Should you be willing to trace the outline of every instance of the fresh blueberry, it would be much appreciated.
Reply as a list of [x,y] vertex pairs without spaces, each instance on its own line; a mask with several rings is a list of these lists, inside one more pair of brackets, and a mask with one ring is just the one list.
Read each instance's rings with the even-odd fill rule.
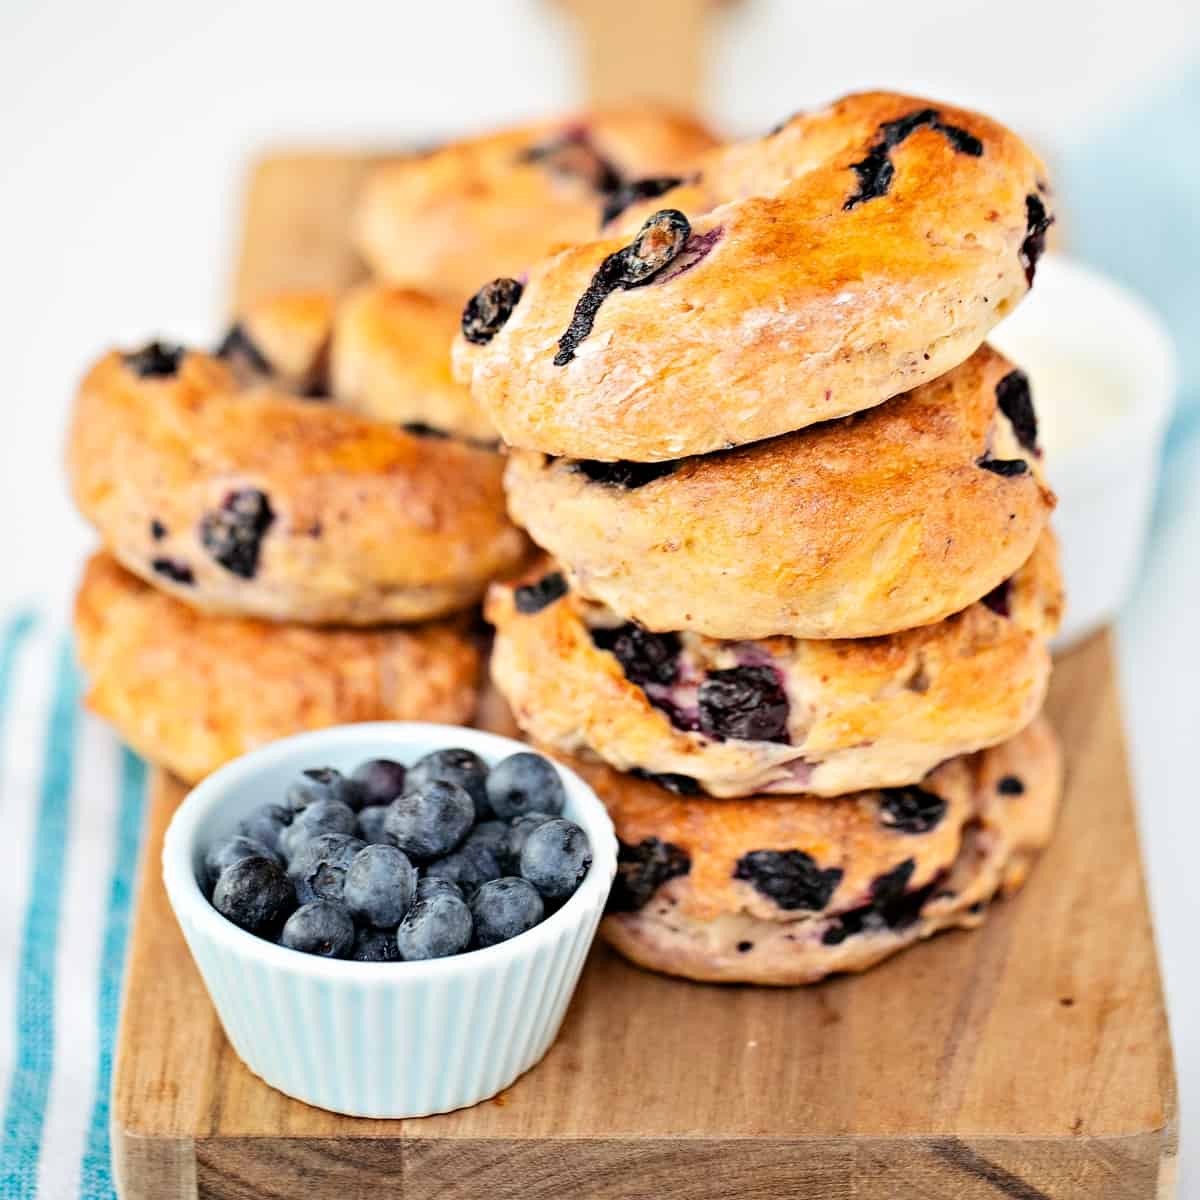
[[374,806],[389,804],[401,794],[405,787],[406,769],[402,764],[389,759],[377,758],[361,763],[352,774],[351,779],[356,786],[363,805]]
[[320,833],[305,841],[289,864],[288,871],[301,904],[306,904],[317,899],[342,901],[346,875],[355,856],[365,845],[360,840],[342,833]]
[[510,876],[487,882],[476,891],[469,903],[474,925],[476,943],[483,948],[511,939],[535,926],[543,919],[544,907],[542,898],[535,887],[523,878]]
[[209,887],[213,886],[221,874],[226,868],[243,859],[254,857],[266,858],[282,866],[282,861],[277,852],[258,839],[239,834],[211,844],[205,853],[205,871]]
[[383,829],[389,806],[385,804],[378,804],[365,807],[358,813],[358,836],[369,844],[391,844],[390,840]]
[[409,771],[405,790],[417,790],[436,780],[455,784],[464,789],[471,797],[475,807],[475,820],[482,821],[491,815],[486,792],[487,765],[479,756],[464,748],[449,748],[432,752],[417,760]]
[[474,822],[475,808],[470,795],[460,785],[442,780],[434,780],[415,790],[408,791],[391,804],[383,827],[393,843],[417,860],[424,861],[446,854],[462,840]]
[[520,875],[534,886],[545,899],[564,899],[572,894],[586,875],[592,863],[591,847],[586,832],[578,825],[566,819],[554,819],[540,825],[528,834],[520,856]]
[[417,873],[405,854],[396,847],[388,845],[368,845],[355,854],[346,873],[343,888],[343,900],[356,921],[380,928],[397,926],[410,906],[415,892]]
[[320,800],[330,800],[340,802],[356,810],[368,802],[360,785],[354,780],[348,779],[333,767],[319,767],[305,770],[288,788],[285,797],[289,806],[297,812]]
[[499,817],[509,819],[529,811],[545,812],[555,817],[562,813],[565,800],[565,792],[560,776],[548,760],[535,753],[521,752],[504,759],[493,768],[487,779],[487,795],[493,809]]
[[350,958],[356,961],[369,962],[395,962],[401,960],[395,929],[379,929],[364,927],[357,930]]
[[425,872],[427,877],[448,879],[457,885],[463,894],[468,897],[484,883],[502,876],[504,871],[494,850],[483,842],[472,843],[469,838],[460,848],[430,863]]
[[310,805],[297,814],[292,824],[282,832],[279,845],[289,859],[294,859],[306,842],[319,834],[354,834],[357,827],[355,814],[347,805],[335,800],[321,800]]
[[254,839],[273,850],[278,850],[280,843],[280,837],[284,829],[291,824],[295,813],[289,808],[278,804],[267,803],[258,807],[239,823],[238,829],[241,834]]
[[224,916],[242,928],[261,936],[273,936],[296,905],[296,897],[283,869],[269,858],[257,856],[240,859],[222,870],[213,893],[213,906]]
[[279,943],[291,949],[328,958],[347,958],[352,951],[355,941],[355,927],[350,915],[342,905],[327,900],[317,899],[298,908],[288,919],[283,928]]
[[546,822],[555,819],[551,814],[538,811],[530,811],[513,818],[507,828],[507,842],[499,858],[509,873],[519,873],[520,856],[527,838],[532,831]]
[[447,881],[423,878],[418,885],[416,898],[397,930],[396,939],[401,958],[410,961],[445,957],[458,954],[466,950],[471,941],[473,926],[470,909],[457,889]]
[[462,899],[462,892],[458,885],[446,877],[425,875],[418,879],[414,898],[414,902],[429,899],[433,896],[448,892]]

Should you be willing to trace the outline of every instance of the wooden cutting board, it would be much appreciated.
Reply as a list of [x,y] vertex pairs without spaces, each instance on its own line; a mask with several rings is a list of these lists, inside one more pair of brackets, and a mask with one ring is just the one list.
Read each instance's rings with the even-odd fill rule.
[[[790,991],[696,985],[642,973],[600,946],[594,950],[560,1037],[544,1061],[494,1100],[454,1113],[407,1122],[343,1118],[290,1100],[247,1072],[225,1039],[167,904],[158,868],[162,834],[184,788],[160,774],[152,792],[115,1073],[112,1144],[122,1195],[129,1200],[218,1198],[562,1200],[566,1197],[749,1198],[1024,1200],[1130,1200],[1173,1195],[1177,1129],[1176,1087],[1125,759],[1110,639],[1102,633],[1059,660],[1048,709],[1068,752],[1068,789],[1057,838],[1020,896],[996,907],[982,931],[942,935],[861,976]],[[252,176],[236,292],[239,300],[286,285],[345,285],[360,273],[347,242],[347,210],[366,160],[338,155],[301,155],[268,159]]]

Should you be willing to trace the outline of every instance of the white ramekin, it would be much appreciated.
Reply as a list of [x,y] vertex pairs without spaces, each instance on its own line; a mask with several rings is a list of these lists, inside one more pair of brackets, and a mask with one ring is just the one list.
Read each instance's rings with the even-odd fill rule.
[[1140,565],[1159,474],[1162,445],[1173,406],[1176,378],[1174,347],[1163,323],[1140,299],[1101,274],[1061,255],[1049,254],[1039,263],[1035,285],[1026,300],[991,334],[990,341],[1032,376],[1034,404],[1040,413],[1056,403],[1056,397],[1038,386],[1039,358],[1050,353],[1105,371],[1122,391],[1121,413],[1097,424],[1089,436],[1047,455],[1046,471],[1060,501],[1052,520],[1059,537],[1067,602],[1065,620],[1055,648],[1067,646],[1115,618],[1136,577]]
[[198,885],[205,846],[228,833],[257,804],[281,799],[288,783],[305,767],[329,765],[348,771],[364,759],[383,755],[407,763],[434,749],[463,745],[491,763],[528,747],[509,739],[475,730],[425,723],[371,723],[325,729],[279,741],[226,765],[195,788],[174,815],[165,837],[161,866],[169,899],[229,1040],[244,1063],[268,1084],[304,1102],[341,1113],[372,1117],[415,1117],[471,1105],[498,1093],[542,1058],[558,1032],[597,927],[616,869],[616,841],[611,820],[593,791],[575,773],[558,766],[566,791],[566,815],[586,829],[593,852],[593,867],[568,903],[532,930],[502,944],[450,958],[420,962],[384,964],[329,960],[292,951],[244,932],[213,909]]

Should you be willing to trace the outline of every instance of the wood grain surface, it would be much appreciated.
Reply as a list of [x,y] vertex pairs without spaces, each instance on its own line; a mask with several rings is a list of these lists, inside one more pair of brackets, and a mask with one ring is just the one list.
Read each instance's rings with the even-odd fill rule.
[[[688,984],[639,971],[600,946],[594,950],[559,1039],[544,1061],[496,1099],[460,1112],[404,1122],[342,1118],[289,1099],[248,1073],[227,1043],[167,904],[158,866],[163,830],[184,790],[159,775],[150,805],[116,1065],[113,1111],[114,1153],[122,1195],[130,1200],[189,1198],[430,1198],[785,1197],[989,1200],[1129,1200],[1173,1195],[1177,1116],[1171,1052],[1141,869],[1109,638],[1101,634],[1059,660],[1048,710],[1067,747],[1067,795],[1057,837],[1020,896],[996,906],[983,930],[943,935],[864,974],[794,991]],[[343,284],[358,273],[345,241],[345,207],[362,164],[351,157],[290,156],[263,164],[251,189],[238,298],[291,282]]]

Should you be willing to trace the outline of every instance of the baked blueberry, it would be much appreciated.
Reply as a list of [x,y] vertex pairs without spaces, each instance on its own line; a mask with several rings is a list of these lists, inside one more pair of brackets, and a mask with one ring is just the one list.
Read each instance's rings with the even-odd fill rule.
[[1019,777],[1010,774],[1002,777],[996,785],[997,792],[1002,795],[1009,796],[1016,796],[1023,795],[1025,791],[1025,785]]
[[384,804],[366,806],[357,813],[357,832],[359,837],[368,844],[391,844],[390,838],[386,834],[384,826],[389,806]]
[[215,355],[228,362],[237,370],[242,370],[255,375],[272,375],[272,368],[270,362],[251,338],[241,323],[237,322],[230,327],[215,350]]
[[533,884],[544,898],[554,900],[564,899],[573,894],[586,875],[592,863],[592,852],[586,832],[578,825],[568,820],[557,818],[540,824],[527,835],[519,859],[520,876]]
[[353,961],[370,962],[396,962],[401,960],[395,929],[379,929],[367,927],[358,928],[350,957]]
[[297,813],[320,799],[340,802],[356,810],[365,802],[361,787],[354,781],[348,779],[332,767],[308,768],[289,786],[285,794],[288,805]]
[[749,882],[758,891],[772,900],[782,909],[818,911],[826,907],[843,876],[841,868],[822,869],[810,855],[801,850],[755,850],[741,857],[735,867],[734,878]]
[[740,666],[709,672],[698,691],[699,722],[701,731],[715,740],[736,739],[788,743],[788,731],[789,701],[776,671],[767,666]]
[[366,845],[355,854],[345,875],[342,894],[343,901],[356,921],[379,928],[396,927],[410,906],[416,889],[417,872],[403,852],[392,845]]
[[475,344],[488,344],[508,320],[520,300],[523,290],[523,284],[516,279],[500,277],[487,283],[468,301],[462,313],[461,324],[462,333],[467,340]]
[[257,857],[267,858],[282,867],[282,860],[273,848],[259,840],[242,834],[238,834],[210,844],[205,855],[205,870],[209,888],[213,886],[223,871],[234,863],[246,858]]
[[573,461],[571,468],[586,476],[591,481],[602,485],[629,490],[635,490],[673,473],[679,466],[679,461],[667,461],[651,463],[643,463],[620,460],[611,462],[581,459]]
[[168,534],[168,529],[161,521],[155,518],[150,521],[150,534],[153,541],[162,541]]
[[179,560],[166,557],[155,557],[151,562],[151,568],[157,574],[175,583],[189,586],[195,584],[194,573],[189,565]]
[[267,496],[257,489],[241,489],[228,495],[219,509],[204,515],[199,526],[200,540],[214,561],[236,576],[250,580],[257,572],[262,540],[275,520],[275,514]]
[[644,177],[623,183],[609,191],[602,207],[601,222],[602,227],[613,220],[633,204],[642,200],[655,198],[662,195],[683,183],[683,178],[674,176]]
[[435,779],[414,788],[410,778],[409,790],[392,803],[384,823],[385,832],[395,844],[416,861],[425,861],[446,854],[459,844],[474,822],[475,812],[474,804],[468,792],[456,783]]
[[540,755],[528,752],[519,752],[501,761],[489,773],[486,784],[488,799],[496,815],[507,820],[529,811],[545,812],[555,817],[562,813],[565,801],[565,791],[560,777],[549,761]]
[[695,778],[675,773],[653,773],[641,768],[632,768],[628,774],[655,784],[664,788],[679,796],[699,796],[702,792],[702,788]]
[[527,615],[537,613],[566,594],[568,589],[563,573],[555,571],[547,574],[534,583],[517,587],[514,593],[514,603],[518,612]]
[[529,834],[540,825],[555,818],[548,813],[537,811],[529,811],[512,818],[507,828],[507,837],[505,845],[499,854],[500,861],[508,873],[519,873],[520,855]]
[[364,843],[357,838],[337,833],[321,833],[305,841],[289,861],[288,873],[300,902],[306,904],[318,899],[341,902],[343,898],[346,875],[357,853],[364,848]]
[[252,856],[237,860],[223,870],[217,880],[212,899],[213,906],[224,916],[242,928],[260,936],[273,936],[296,906],[296,897],[286,874],[277,863],[264,856]]
[[351,954],[355,941],[355,928],[352,918],[342,905],[326,900],[318,899],[303,905],[292,914],[284,925],[279,942],[289,949],[328,958],[346,958]]
[[479,756],[464,748],[450,748],[432,752],[419,759],[409,770],[405,790],[416,790],[435,780],[456,784],[469,794],[474,804],[476,820],[482,820],[491,815],[486,789],[487,765]]
[[871,894],[874,902],[881,906],[887,905],[904,893],[915,870],[915,859],[909,858],[900,863],[897,867],[876,877],[871,883]]
[[356,816],[348,805],[336,800],[319,800],[297,813],[291,825],[285,828],[280,835],[280,848],[288,859],[294,858],[305,844],[314,837],[323,834],[353,835],[357,828]]
[[881,792],[879,802],[881,823],[886,827],[906,834],[925,834],[938,826],[947,811],[947,802],[936,794],[914,785],[887,789]]
[[387,805],[400,795],[404,789],[407,772],[403,765],[390,759],[378,758],[363,762],[355,769],[350,778],[358,793],[357,798],[362,805]]
[[1046,235],[1055,218],[1048,213],[1042,200],[1037,194],[1028,194],[1026,198],[1027,232],[1019,254],[1019,259],[1025,270],[1028,285],[1032,286],[1037,264],[1045,249]]
[[288,807],[273,803],[265,803],[256,808],[239,823],[238,832],[258,841],[272,850],[278,850],[280,845],[280,837],[284,829],[291,824],[295,813]]
[[1029,379],[1025,372],[1015,369],[1002,378],[996,386],[995,391],[999,408],[1009,421],[1020,444],[1029,451],[1037,452],[1038,426]]
[[996,459],[985,456],[976,460],[976,465],[981,468],[1003,477],[1015,477],[1025,475],[1029,470],[1029,465],[1025,459]]
[[472,914],[458,889],[449,881],[424,878],[419,882],[415,900],[397,929],[396,940],[401,958],[408,961],[433,959],[459,954],[469,947],[473,931]]
[[982,597],[982,603],[998,615],[1006,618],[1010,616],[1011,580],[1005,580],[990,592]]
[[513,938],[537,925],[543,919],[544,907],[542,898],[535,887],[523,878],[508,876],[484,883],[471,898],[469,904],[474,926],[474,938],[477,945],[487,947]]
[[607,905],[609,912],[637,912],[646,905],[658,888],[673,878],[690,874],[691,858],[680,846],[654,838],[648,838],[635,845],[619,842],[617,875]]
[[637,685],[656,684],[669,685],[676,680],[679,670],[680,640],[675,633],[652,633],[632,622],[612,629],[598,628],[592,630],[592,642],[600,648],[608,650],[618,659],[628,679]]
[[184,348],[180,345],[154,340],[138,350],[122,356],[124,366],[135,373],[139,378],[163,378],[175,375],[185,354]]

